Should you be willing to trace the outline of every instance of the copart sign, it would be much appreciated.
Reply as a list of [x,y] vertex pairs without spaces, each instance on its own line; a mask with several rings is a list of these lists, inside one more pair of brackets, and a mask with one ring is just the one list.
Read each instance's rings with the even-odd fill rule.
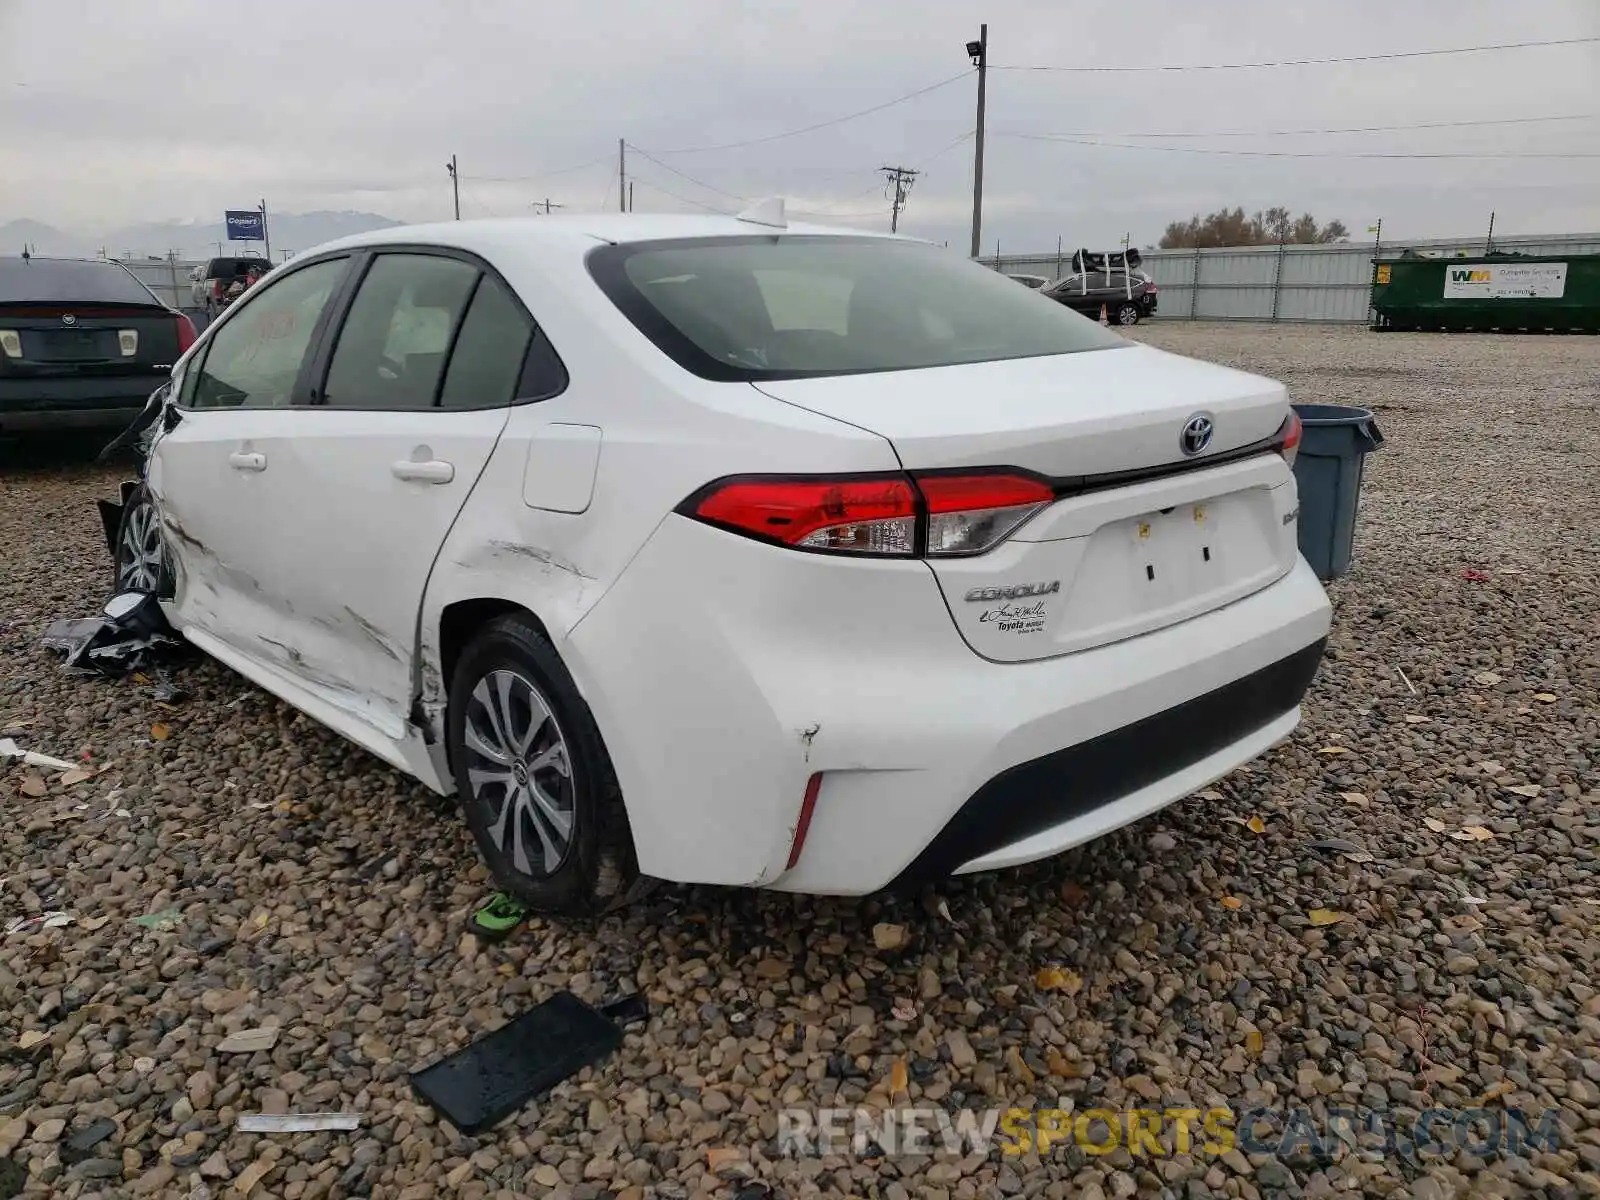
[[1484,264],[1452,264],[1447,265],[1443,296],[1447,299],[1550,298],[1563,298],[1567,269],[1567,263],[1517,264],[1500,263]]

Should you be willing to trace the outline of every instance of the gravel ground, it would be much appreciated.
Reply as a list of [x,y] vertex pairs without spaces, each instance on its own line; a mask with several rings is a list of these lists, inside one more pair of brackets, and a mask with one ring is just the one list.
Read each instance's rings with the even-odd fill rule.
[[[597,927],[534,923],[504,946],[477,949],[460,923],[486,885],[462,826],[439,800],[218,666],[202,662],[180,674],[191,698],[164,709],[144,683],[70,678],[36,642],[49,618],[93,611],[108,576],[92,499],[113,493],[116,470],[11,464],[0,475],[0,731],[106,771],[38,797],[23,770],[0,768],[0,919],[61,909],[73,925],[0,939],[0,1155],[27,1172],[27,1193],[61,1196],[745,1196],[985,1196],[1600,1195],[1600,878],[1600,649],[1599,340],[1371,334],[1354,330],[1156,324],[1138,335],[1154,344],[1285,378],[1296,398],[1372,406],[1389,443],[1369,464],[1355,570],[1331,589],[1337,612],[1330,650],[1294,739],[1205,794],[1056,861],[915,896],[848,902],[670,886]],[[1432,1106],[1559,1110],[1560,1147],[1515,1156],[1296,1155],[1091,1154],[1064,1141],[1040,1155],[781,1158],[777,1108],[876,1102],[904,1079],[912,1104],[954,1107],[1389,1107],[1403,1114]],[[462,1137],[412,1098],[405,1075],[565,986],[593,1001],[638,986],[653,1008],[616,1056],[480,1138]],[[239,1112],[342,1110],[363,1114],[359,1132],[261,1137],[232,1131]],[[85,1161],[63,1163],[64,1141],[100,1117],[116,1125]],[[223,1054],[224,1038],[260,1026],[280,1031],[270,1049]],[[879,950],[874,926],[902,925],[906,945]]]

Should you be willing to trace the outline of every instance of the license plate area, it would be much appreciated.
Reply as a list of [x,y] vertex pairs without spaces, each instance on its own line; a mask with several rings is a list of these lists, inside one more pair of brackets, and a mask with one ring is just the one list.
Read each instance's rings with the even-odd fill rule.
[[[1140,635],[1194,617],[1247,596],[1291,571],[1297,555],[1292,517],[1296,501],[1292,478],[1270,487],[1255,481],[1265,473],[1259,466],[1238,465],[1241,486],[1220,490],[1216,478],[1165,481],[1143,494],[1114,493],[1064,500],[1026,532],[1069,535],[1031,541],[1013,538],[986,555],[934,565],[957,628],[975,652],[994,661],[1017,662],[1072,653]],[[1191,489],[1188,495],[1174,495],[1180,486]]]
[[84,329],[36,330],[25,335],[25,357],[41,362],[74,362],[93,361],[116,356],[116,332],[112,330]]
[[1163,609],[1178,601],[1205,592],[1227,578],[1226,503],[1193,503],[1143,515],[1123,523],[1123,535],[1132,547],[1127,563],[1133,575],[1129,591],[1142,599],[1137,610]]

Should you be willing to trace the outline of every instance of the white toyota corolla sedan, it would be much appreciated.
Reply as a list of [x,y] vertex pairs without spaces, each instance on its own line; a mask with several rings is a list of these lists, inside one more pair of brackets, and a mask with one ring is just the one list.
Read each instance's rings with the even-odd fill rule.
[[505,886],[545,912],[593,913],[627,900],[649,878],[839,894],[1040,860],[1164,807],[1266,750],[1294,728],[1331,622],[1324,590],[1296,551],[1295,420],[1279,383],[1140,346],[953,252],[912,240],[789,223],[770,201],[737,218],[621,215],[454,223],[385,230],[330,243],[279,268],[207,330],[175,366],[140,485],[128,494],[116,547],[119,584],[160,594],[172,625],[199,648],[438,792],[457,795],[485,860]]

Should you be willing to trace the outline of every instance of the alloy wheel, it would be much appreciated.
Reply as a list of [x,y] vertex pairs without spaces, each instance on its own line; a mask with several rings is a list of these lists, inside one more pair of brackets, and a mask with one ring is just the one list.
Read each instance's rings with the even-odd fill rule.
[[467,775],[473,801],[483,806],[489,838],[517,872],[534,879],[549,877],[559,869],[572,848],[575,802],[571,763],[566,740],[544,696],[530,680],[514,670],[496,669],[482,677],[471,692],[465,712],[464,744],[467,754]]
[[1118,309],[1118,323],[1127,326],[1133,326],[1138,324],[1140,319],[1140,312],[1137,306],[1127,302]]
[[153,505],[142,501],[130,509],[123,527],[118,579],[119,589],[127,591],[157,592],[164,573],[165,558],[159,520]]

